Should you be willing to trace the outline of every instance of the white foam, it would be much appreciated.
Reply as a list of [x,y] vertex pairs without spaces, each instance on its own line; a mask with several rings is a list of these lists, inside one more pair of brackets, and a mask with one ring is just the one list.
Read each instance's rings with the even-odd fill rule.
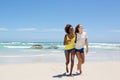
[[13,58],[26,57],[37,57],[44,56],[44,54],[39,54],[41,55],[0,55],[1,58]]
[[6,48],[31,48],[31,46],[3,46]]

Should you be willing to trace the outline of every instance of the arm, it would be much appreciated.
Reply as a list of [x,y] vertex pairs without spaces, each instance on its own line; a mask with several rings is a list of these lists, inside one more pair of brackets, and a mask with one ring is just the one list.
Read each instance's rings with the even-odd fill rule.
[[64,45],[66,45],[66,34],[64,37]]
[[85,41],[86,47],[86,53],[88,53],[88,41],[87,37]]
[[67,35],[65,35],[64,40],[64,45],[66,45],[72,40],[67,40]]

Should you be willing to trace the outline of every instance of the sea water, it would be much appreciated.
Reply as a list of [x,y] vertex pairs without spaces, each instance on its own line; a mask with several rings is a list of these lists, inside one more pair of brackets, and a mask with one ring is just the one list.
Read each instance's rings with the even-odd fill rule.
[[[63,42],[33,42],[29,43],[25,42],[2,42],[4,43],[0,43],[0,64],[4,64],[19,63],[28,63],[45,62],[65,62],[64,49],[64,47]],[[88,61],[120,61],[120,43],[89,43],[89,51],[87,55],[85,52],[85,60]],[[34,45],[40,45],[44,47],[41,49],[36,49],[30,48]],[[56,47],[58,48],[53,48],[53,46]],[[75,59],[77,59],[76,56]]]

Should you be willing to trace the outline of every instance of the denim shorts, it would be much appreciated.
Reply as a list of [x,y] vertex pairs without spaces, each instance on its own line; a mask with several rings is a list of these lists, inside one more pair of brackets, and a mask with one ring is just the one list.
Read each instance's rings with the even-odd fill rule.
[[84,53],[84,48],[80,48],[82,49],[75,49],[75,53],[76,52]]
[[75,51],[74,47],[73,49],[66,50],[63,52],[68,53],[75,52]]

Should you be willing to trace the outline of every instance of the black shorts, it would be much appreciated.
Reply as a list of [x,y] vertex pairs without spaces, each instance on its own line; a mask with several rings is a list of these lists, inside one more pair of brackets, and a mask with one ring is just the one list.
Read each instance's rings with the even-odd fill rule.
[[75,51],[74,47],[73,49],[66,50],[63,52],[68,53],[75,52]]
[[80,48],[82,49],[75,49],[75,53],[76,52],[84,53],[84,48]]

